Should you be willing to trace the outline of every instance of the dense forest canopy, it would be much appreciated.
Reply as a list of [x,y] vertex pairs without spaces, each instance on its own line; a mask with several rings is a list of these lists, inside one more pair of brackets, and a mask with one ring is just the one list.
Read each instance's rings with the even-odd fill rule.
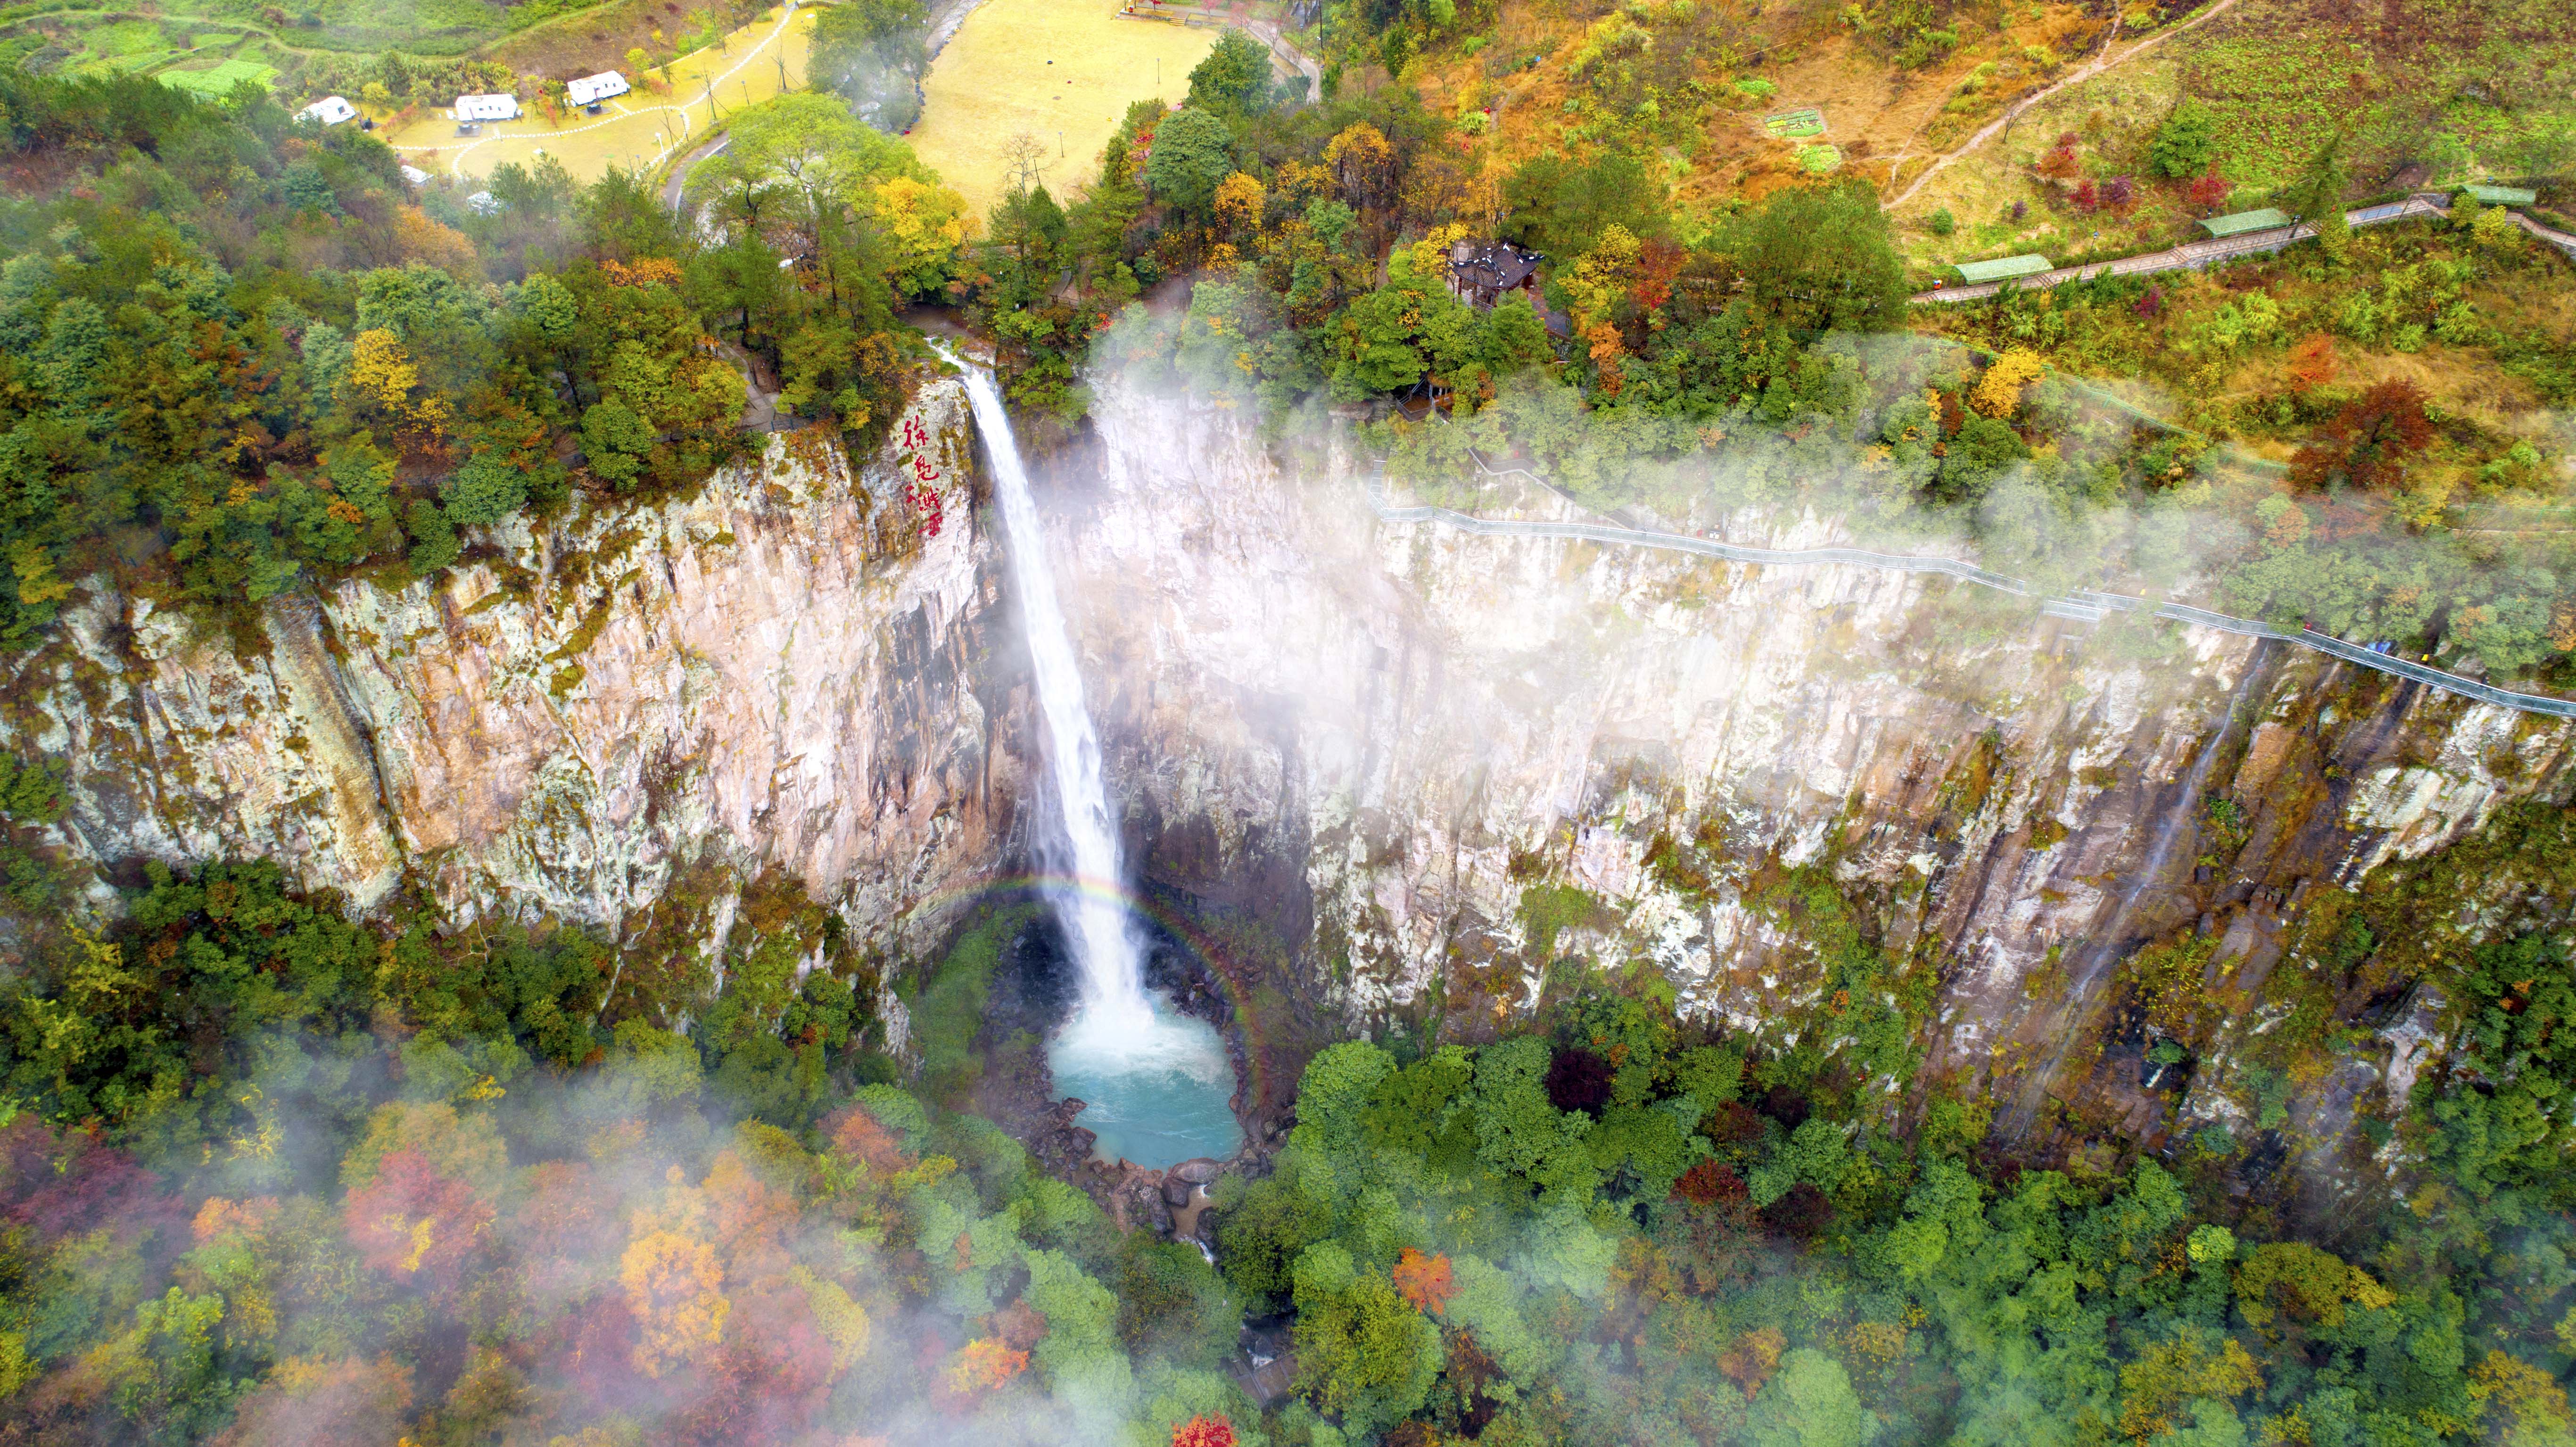
[[[13,1113],[0,1132],[0,1429],[18,1440],[1233,1443],[2249,1444],[2554,1443],[2576,1434],[2562,1378],[2576,1363],[2576,1274],[2567,1264],[2573,1060],[2556,1044],[2576,997],[2565,940],[2534,934],[2469,948],[2441,977],[2458,1001],[2454,1051],[2385,1128],[2404,1165],[2323,1217],[2263,1181],[2267,1134],[2189,1136],[2163,1159],[2028,1161],[1991,1135],[1984,1104],[1918,1072],[1927,965],[1887,958],[1849,928],[1827,878],[1793,875],[1764,902],[1831,952],[1832,1001],[1791,1049],[1677,1018],[1658,977],[1560,956],[1538,1017],[1482,1046],[1393,1037],[1328,1046],[1306,1067],[1292,1130],[1264,1173],[1219,1185],[1215,1255],[1118,1223],[972,1110],[985,984],[1021,910],[971,930],[912,1002],[922,1069],[902,1087],[871,1010],[875,970],[793,886],[755,890],[721,948],[729,986],[711,1001],[678,929],[614,945],[577,931],[350,922],[260,865],[153,873],[111,931],[43,927],[29,969],[0,989],[0,1056]],[[2460,870],[2568,876],[2567,822],[2526,810],[2496,839],[2365,895],[2343,930],[2373,953],[2410,949],[2410,890],[2445,891]],[[1292,1394],[1265,1409],[1248,1394],[1236,1338],[1248,1315],[1294,1351]],[[13,808],[42,815],[43,781],[12,788]]]

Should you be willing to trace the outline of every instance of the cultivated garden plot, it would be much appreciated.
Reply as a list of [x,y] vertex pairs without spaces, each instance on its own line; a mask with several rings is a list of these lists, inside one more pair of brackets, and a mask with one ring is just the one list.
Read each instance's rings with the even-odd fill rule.
[[1025,132],[1045,144],[1048,167],[1040,177],[1058,196],[1095,173],[1100,150],[1115,131],[1129,103],[1154,96],[1176,104],[1188,95],[1190,71],[1208,52],[1222,30],[1124,18],[1108,0],[992,0],[971,15],[935,60],[926,80],[923,117],[910,138],[921,160],[987,215],[1007,182],[1002,142]]
[[477,136],[458,136],[456,123],[439,110],[388,137],[407,162],[429,171],[484,177],[506,161],[525,164],[547,155],[559,160],[578,180],[594,180],[613,166],[632,169],[652,166],[738,110],[803,86],[814,12],[810,8],[789,12],[773,10],[712,46],[630,79],[637,88],[604,104],[598,117],[572,108],[556,126],[533,106],[520,120],[486,125]]

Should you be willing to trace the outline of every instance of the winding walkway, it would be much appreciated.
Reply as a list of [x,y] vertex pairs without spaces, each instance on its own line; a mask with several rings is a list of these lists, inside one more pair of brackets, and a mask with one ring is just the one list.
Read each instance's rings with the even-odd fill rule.
[[[2039,273],[2002,282],[1938,288],[1912,296],[1916,303],[1954,303],[1988,298],[2008,285],[2023,289],[2042,289],[2073,280],[2087,280],[2102,275],[2128,275],[2203,267],[2244,256],[2277,251],[2318,234],[2314,226],[2296,224],[2230,237],[2188,242],[2164,251],[2144,253]],[[2345,212],[2346,224],[2355,228],[2426,216],[2446,215],[2452,201],[2448,193],[2417,193],[2397,202],[2382,203]],[[2576,260],[2576,236],[2554,230],[2518,211],[2508,212],[2517,227]]]
[[2024,582],[1953,559],[1876,552],[1859,548],[1776,549],[1742,546],[1681,534],[1597,524],[1484,519],[1438,507],[1390,505],[1382,477],[1367,487],[1371,507],[1385,521],[1438,525],[1481,536],[1553,538],[1653,549],[1762,565],[1842,564],[1899,572],[1936,574],[2023,597],[2040,597],[2042,614],[2072,621],[2097,622],[2112,612],[2140,612],[2238,635],[2284,642],[2484,703],[2552,717],[2576,718],[2576,700],[2513,692],[2310,630],[2284,630],[2265,623],[2176,603],[2162,603],[2126,594],[2079,590],[2060,597],[2046,597]]

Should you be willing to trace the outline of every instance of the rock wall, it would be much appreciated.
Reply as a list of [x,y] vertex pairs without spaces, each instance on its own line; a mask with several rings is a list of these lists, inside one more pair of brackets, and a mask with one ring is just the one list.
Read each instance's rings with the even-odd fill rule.
[[1018,670],[990,657],[1009,642],[994,574],[996,555],[972,505],[978,457],[961,387],[949,380],[925,386],[909,411],[945,505],[933,536],[903,494],[914,455],[896,443],[862,470],[802,435],[772,436],[754,459],[728,466],[693,496],[649,505],[583,505],[567,520],[504,525],[446,574],[393,591],[359,580],[270,603],[258,652],[94,578],[55,646],[19,665],[20,731],[69,767],[67,842],[100,861],[269,856],[305,887],[339,889],[360,909],[379,906],[408,876],[463,919],[489,912],[614,924],[656,898],[678,869],[706,861],[749,875],[783,869],[871,934],[893,930],[915,905],[986,872],[1004,853],[1021,786],[1006,695]]
[[[2295,900],[2459,839],[2516,796],[2566,797],[2573,728],[2430,692],[2298,650],[2207,630],[2070,623],[1951,581],[1847,567],[1755,567],[1570,541],[1493,538],[1377,519],[1346,459],[1284,475],[1240,418],[1103,389],[1099,452],[1064,467],[1062,548],[1136,845],[1160,885],[1243,904],[1289,895],[1306,990],[1347,1030],[1403,1022],[1472,1041],[1535,1005],[1544,980],[1523,898],[1534,885],[1580,889],[1584,914],[1558,937],[1608,965],[1647,960],[1675,984],[1681,1006],[1781,1044],[1834,1024],[1813,936],[1772,903],[1784,878],[1828,876],[1886,949],[1938,967],[1931,1067],[1992,1089],[2014,1131],[2073,1104],[2135,1141],[2174,1124],[2164,1101],[2141,1089],[2088,1097],[2114,966],[2135,945],[2193,923],[2229,933],[2216,970],[2277,945]],[[1479,511],[1570,516],[1561,499],[1494,484]],[[1812,522],[1748,542],[1802,548],[1838,540]],[[2211,798],[2234,810],[2232,832],[2212,824]]]
[[[1886,953],[1936,972],[1931,1067],[1990,1090],[2018,1133],[2072,1113],[2133,1143],[2230,1110],[2222,1093],[2159,1094],[2137,1038],[2102,1029],[2119,961],[2140,943],[2197,928],[2221,937],[2211,980],[2251,988],[2293,948],[2301,910],[2383,865],[2455,842],[2516,797],[2568,798],[2572,728],[2428,692],[2278,645],[2200,630],[2069,623],[1953,582],[1843,567],[1747,567],[1636,550],[1382,523],[1324,428],[1266,444],[1243,416],[1102,387],[1094,443],[1041,467],[1041,496],[1132,847],[1149,884],[1231,926],[1201,936],[1259,1031],[1295,1014],[1290,1047],[1252,1054],[1256,1109],[1286,1100],[1301,1050],[1324,1036],[1400,1023],[1474,1041],[1531,1010],[1547,980],[1537,932],[1609,967],[1642,961],[1671,981],[1682,1009],[1781,1044],[1842,1027],[1818,940],[1779,891],[1827,884]],[[1009,867],[1029,788],[1023,656],[972,501],[975,448],[959,387],[937,382],[914,403],[946,521],[928,537],[902,491],[915,457],[893,448],[859,471],[784,438],[683,501],[603,507],[484,538],[467,566],[393,592],[361,581],[270,604],[264,647],[248,656],[148,600],[93,583],[52,647],[16,665],[14,727],[70,769],[65,843],[104,863],[261,855],[371,908],[408,880],[454,911],[623,921],[694,864],[792,874],[874,944],[918,955],[977,883]],[[2433,1023],[2420,1006],[2318,1097],[2328,1120],[2421,1066]],[[1495,486],[1480,507],[1562,516],[1563,501]],[[1765,539],[1797,547],[1831,540],[1812,520]]]

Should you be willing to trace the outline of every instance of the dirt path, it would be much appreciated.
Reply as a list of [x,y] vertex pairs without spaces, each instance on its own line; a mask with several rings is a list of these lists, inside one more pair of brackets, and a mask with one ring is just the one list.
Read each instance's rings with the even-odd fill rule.
[[1933,176],[2003,132],[2018,117],[2033,106],[2064,89],[2081,84],[2232,8],[2239,0],[2222,0],[2184,22],[2141,41],[2116,55],[2106,53],[2047,86],[2016,101],[2002,115],[1972,135],[1965,143],[1935,159],[1906,189],[1886,205],[1889,211],[1900,207],[1917,195]]

